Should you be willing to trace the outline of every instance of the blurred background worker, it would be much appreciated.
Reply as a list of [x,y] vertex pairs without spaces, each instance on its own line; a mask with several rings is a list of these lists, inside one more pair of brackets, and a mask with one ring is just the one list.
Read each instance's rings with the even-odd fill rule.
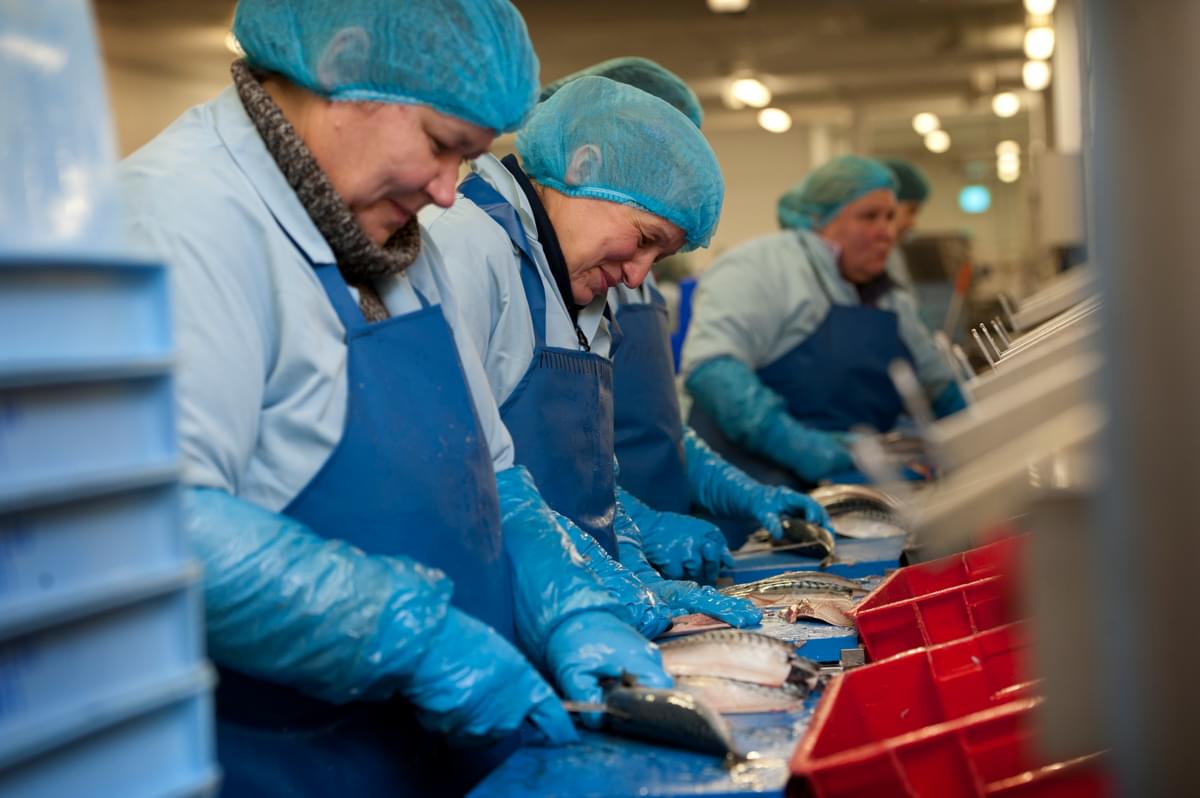
[[881,158],[881,162],[891,170],[896,179],[896,196],[897,204],[894,223],[896,234],[896,242],[888,257],[886,269],[887,275],[896,286],[912,294],[914,290],[913,280],[908,267],[903,245],[910,239],[919,214],[930,194],[929,180],[921,169],[908,159],[898,158]]
[[[621,331],[622,342],[612,355],[615,449],[620,468],[619,485],[655,510],[685,514],[697,507],[717,517],[746,517],[768,529],[775,539],[783,536],[781,517],[794,514],[822,524],[828,520],[822,508],[806,496],[786,488],[761,485],[720,458],[683,423],[677,395],[666,302],[658,289],[651,271],[640,285],[619,284],[608,290],[608,301]],[[675,74],[647,58],[625,57],[608,60],[556,81],[542,90],[543,101],[568,82],[586,75],[602,76],[636,87],[667,101],[700,128],[704,115],[694,91]]]
[[711,583],[730,557],[720,530],[695,518],[652,510],[616,488],[614,471],[611,349],[620,345],[609,322],[606,299],[609,288],[620,283],[640,284],[656,259],[685,248],[704,247],[712,233],[722,204],[723,182],[714,156],[696,126],[669,104],[635,88],[602,77],[588,76],[570,81],[538,107],[516,137],[517,156],[477,158],[454,206],[421,217],[445,259],[467,335],[481,351],[491,387],[516,446],[516,461],[529,466],[550,504],[590,535],[595,559],[603,552],[627,566],[677,613],[704,612],[738,626],[757,623],[760,614],[748,603],[730,599],[686,579]]
[[[537,63],[522,18],[506,0],[417,0],[400,6],[380,0],[351,0],[334,5],[243,0],[232,27],[247,56],[233,64],[233,86],[189,112],[121,165],[132,238],[171,266],[178,289],[180,429],[189,537],[203,566],[209,652],[223,671],[217,695],[217,734],[226,796],[426,795],[463,790],[516,745],[516,731],[558,744],[576,739],[573,725],[539,668],[573,699],[600,700],[599,678],[629,672],[648,684],[668,684],[655,648],[617,617],[624,609],[584,567],[524,469],[512,467],[512,448],[473,348],[451,333],[458,312],[421,235],[415,212],[430,202],[450,205],[461,161],[487,150],[497,132],[516,128],[537,98]],[[372,286],[385,275],[394,278],[390,312]],[[450,756],[444,738],[480,746],[467,757]]]
[[884,269],[895,240],[896,177],[878,161],[856,156],[839,156],[816,169],[779,200],[778,213],[783,232],[754,239],[721,256],[702,280],[682,359],[687,388],[694,400],[691,424],[719,453],[763,482],[806,486],[826,478],[856,479],[845,433],[858,424],[886,432],[894,427],[904,408],[886,369],[897,357],[911,362],[939,417],[963,407],[963,399],[948,367],[916,315],[910,296],[896,289]]

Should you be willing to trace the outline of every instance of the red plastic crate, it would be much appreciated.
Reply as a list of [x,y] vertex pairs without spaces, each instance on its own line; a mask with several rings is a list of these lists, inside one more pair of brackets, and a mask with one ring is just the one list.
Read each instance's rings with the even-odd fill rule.
[[1018,559],[1025,544],[1025,537],[1010,537],[985,546],[937,560],[900,569],[888,577],[856,608],[855,617],[859,634],[871,659],[878,660],[912,649],[952,641],[1016,620],[1012,599]]
[[1106,794],[1094,786],[1095,768],[1047,767],[1032,749],[1033,713],[1041,699],[1034,697],[1026,660],[1029,653],[1028,628],[1018,623],[996,628],[959,641],[907,653],[845,673],[831,684],[817,709],[808,733],[793,756],[788,796],[816,798],[865,798],[869,796],[901,796],[908,798],[978,798],[993,795],[1008,798],[1043,798],[1050,795],[1089,798]]

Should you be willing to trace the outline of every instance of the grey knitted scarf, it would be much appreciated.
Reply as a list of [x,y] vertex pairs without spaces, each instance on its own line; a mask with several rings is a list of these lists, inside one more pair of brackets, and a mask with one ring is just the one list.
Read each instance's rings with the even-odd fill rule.
[[381,247],[370,241],[309,150],[244,60],[236,60],[231,67],[233,81],[242,104],[267,148],[319,231],[331,247],[344,280],[358,290],[362,312],[369,323],[385,319],[390,315],[373,286],[377,279],[403,271],[419,254],[420,238],[417,218],[412,218]]

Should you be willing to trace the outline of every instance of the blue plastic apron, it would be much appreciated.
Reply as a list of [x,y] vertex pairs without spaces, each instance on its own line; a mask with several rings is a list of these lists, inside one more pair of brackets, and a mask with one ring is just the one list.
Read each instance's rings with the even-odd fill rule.
[[615,513],[612,362],[591,352],[547,346],[545,334],[546,303],[545,290],[524,229],[513,206],[479,175],[471,174],[458,189],[498,224],[521,253],[521,282],[530,310],[536,345],[531,362],[517,387],[499,409],[514,442],[514,460],[528,468],[548,505],[587,532],[615,559],[617,551],[613,522]]
[[[888,374],[888,365],[899,357],[912,363],[912,358],[899,333],[899,317],[895,312],[865,305],[846,306],[835,303],[820,274],[808,244],[801,238],[807,257],[807,267],[814,270],[817,281],[831,306],[826,316],[813,334],[757,373],[763,384],[784,398],[789,414],[799,421],[814,428],[829,431],[846,431],[858,424],[867,424],[880,431],[892,430],[903,411],[903,403]],[[788,470],[731,442],[720,430],[714,420],[698,406],[693,406],[689,423],[717,452],[759,481],[804,489],[809,488]],[[836,482],[862,481],[862,475],[853,472],[833,477]]]
[[[342,440],[318,473],[283,512],[323,535],[343,539],[371,554],[406,556],[446,571],[454,582],[453,604],[513,639],[513,601],[507,556],[503,548],[493,467],[450,330],[440,310],[421,297],[423,309],[371,325],[365,321],[335,264],[312,264],[345,329],[348,352],[348,403]],[[515,747],[515,737],[496,747],[452,758],[442,739],[418,728],[412,707],[405,702],[329,704],[272,683],[223,668],[218,693],[218,753],[225,773],[224,798],[331,798],[441,794],[465,790]]]
[[621,486],[656,510],[686,514],[691,510],[690,491],[682,439],[683,425],[675,385],[666,302],[654,286],[647,286],[651,294],[651,303],[624,304],[617,310],[617,319],[622,331],[622,344],[613,357],[614,385],[615,450],[620,467],[619,479]]

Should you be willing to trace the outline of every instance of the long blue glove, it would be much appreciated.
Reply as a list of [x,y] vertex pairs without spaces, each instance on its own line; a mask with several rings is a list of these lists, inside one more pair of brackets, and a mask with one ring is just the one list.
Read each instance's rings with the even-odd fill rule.
[[694,582],[664,579],[647,561],[642,550],[640,531],[618,501],[616,512],[615,526],[621,563],[634,573],[658,598],[670,606],[673,615],[702,613],[718,619],[738,628],[759,625],[762,617],[761,611],[747,600],[724,596],[711,587],[701,586]]
[[547,506],[527,468],[517,466],[496,474],[503,534],[513,573],[515,624],[520,647],[531,660],[539,665],[545,663],[547,641],[555,628],[576,613],[599,610],[622,614],[625,607],[596,579],[558,521],[557,515]]
[[563,516],[556,514],[557,520],[586,562],[589,569],[620,603],[625,611],[617,616],[649,639],[655,638],[670,627],[672,620],[670,608],[653,594],[631,571],[609,556],[596,540]]
[[683,442],[692,501],[717,516],[750,517],[759,521],[775,540],[783,537],[782,516],[799,516],[810,522],[830,528],[829,516],[821,505],[806,495],[784,487],[767,486],[757,481],[719,456],[689,427],[684,428]]
[[298,522],[212,489],[188,489],[183,496],[184,517],[192,551],[204,566],[204,593],[209,654],[220,663],[335,703],[405,697],[416,706],[424,726],[468,743],[512,734],[528,718],[552,744],[578,739],[570,720],[551,688],[520,652],[487,626],[449,606],[453,585],[442,572],[401,557],[372,556],[342,541],[320,537]]
[[937,418],[943,418],[966,408],[967,402],[957,382],[952,382],[932,401],[932,409]]
[[787,467],[807,482],[816,482],[831,474],[853,468],[853,460],[849,450],[830,434],[807,427],[789,415],[783,398],[766,387],[751,369],[733,357],[716,357],[699,365],[686,380],[686,387],[696,403],[710,415],[725,435],[740,446]]
[[[550,639],[547,654],[548,663],[558,685],[568,699],[590,703],[603,703],[603,692],[599,681],[603,678],[619,679],[624,672],[634,676],[641,685],[651,687],[671,687],[673,682],[664,670],[658,647],[642,637],[629,626],[609,614],[601,612],[586,612],[574,616],[556,629]],[[599,725],[601,717],[593,712],[582,716],[585,722],[595,727]]]
[[617,487],[618,500],[641,532],[640,538],[645,557],[664,576],[670,579],[691,579],[709,585],[714,584],[722,568],[732,568],[734,562],[723,533],[713,524],[689,516],[653,510],[623,488]]

